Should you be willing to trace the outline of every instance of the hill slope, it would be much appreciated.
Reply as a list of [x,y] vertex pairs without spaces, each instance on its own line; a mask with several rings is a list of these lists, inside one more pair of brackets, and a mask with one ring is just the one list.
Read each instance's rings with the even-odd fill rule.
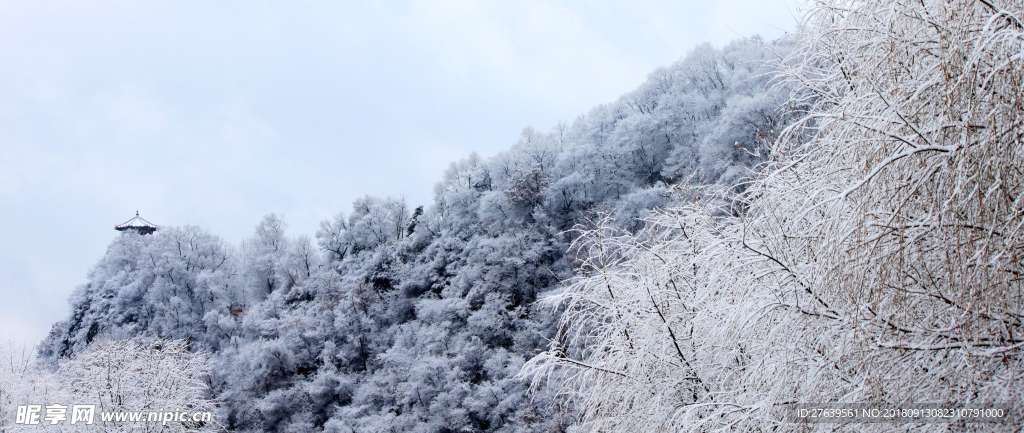
[[168,227],[151,236],[120,235],[71,298],[72,316],[56,324],[39,351],[52,362],[79,352],[100,335],[187,338],[193,348],[211,352],[213,396],[226,402],[220,421],[233,430],[292,431],[559,431],[575,419],[576,410],[553,398],[555,386],[527,395],[527,384],[513,378],[527,360],[546,349],[558,314],[533,306],[538,295],[555,289],[572,275],[575,264],[566,251],[575,236],[567,230],[605,212],[629,233],[643,229],[639,217],[672,201],[668,185],[682,181],[733,186],[769,154],[764,143],[773,140],[784,123],[781,90],[768,91],[768,51],[756,40],[735,42],[722,49],[701,45],[671,67],[658,69],[638,89],[546,134],[527,128],[509,150],[487,160],[474,155],[452,164],[436,188],[433,206],[411,210],[401,199],[366,197],[355,202],[351,213],[322,222],[315,248],[309,236],[286,237],[284,221],[270,214],[257,226],[254,235],[236,248],[197,227]]

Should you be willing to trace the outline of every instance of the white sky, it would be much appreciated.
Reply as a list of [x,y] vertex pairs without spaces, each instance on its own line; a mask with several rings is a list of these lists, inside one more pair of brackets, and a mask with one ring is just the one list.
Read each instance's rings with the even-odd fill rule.
[[544,132],[638,86],[654,68],[669,65],[701,41],[720,46],[733,39],[759,34],[771,40],[795,28],[791,3],[785,0],[625,1],[598,5],[580,1],[468,1],[322,2],[96,1],[0,0],[0,338],[32,345],[68,314],[67,298],[117,234],[112,228],[140,211],[143,217],[159,225],[196,224],[234,244],[250,234],[264,214],[284,214],[291,235],[314,234],[319,222],[351,207],[352,200],[365,194],[404,196],[411,207],[430,204],[432,187],[448,164],[475,151],[487,157],[509,147],[527,125]]

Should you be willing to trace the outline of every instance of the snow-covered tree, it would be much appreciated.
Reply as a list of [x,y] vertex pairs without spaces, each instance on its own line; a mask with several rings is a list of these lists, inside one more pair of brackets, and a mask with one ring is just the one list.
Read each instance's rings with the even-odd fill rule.
[[[0,426],[7,432],[53,431],[62,432],[153,432],[220,431],[219,423],[211,416],[208,421],[194,421],[191,415],[217,411],[214,402],[207,398],[208,389],[204,380],[208,370],[205,352],[189,351],[185,341],[137,339],[121,340],[99,339],[70,359],[62,360],[55,372],[37,363],[30,357],[4,350],[0,364]],[[18,405],[64,406],[64,419],[46,422],[40,412],[40,422],[15,424]],[[82,421],[71,424],[73,405],[94,405],[92,422]],[[142,421],[103,419],[103,413],[124,414],[129,412],[142,413]],[[172,421],[166,415],[175,413],[188,412],[186,421]],[[154,417],[155,422],[149,421],[150,414],[159,414]]]
[[[638,237],[603,227],[586,231],[576,246],[583,264],[578,280],[550,301],[565,307],[561,330],[548,352],[530,361],[524,371],[538,382],[562,367],[574,372],[565,385],[583,406],[583,424],[594,431],[709,431],[714,430],[833,431],[835,424],[800,425],[785,422],[785,409],[799,403],[1010,403],[1017,414],[1024,408],[1024,340],[1021,336],[1024,208],[1022,69],[1024,3],[1017,1],[831,1],[814,2],[806,12],[794,54],[787,60],[786,78],[796,86],[793,106],[811,107],[801,121],[789,127],[773,148],[768,166],[740,197],[717,194],[726,200],[703,199],[705,191],[676,190],[692,197],[655,218]],[[843,427],[865,431],[918,430],[922,424],[862,424]],[[989,424],[984,429],[1016,431],[1022,422],[1019,415],[1004,424]],[[940,424],[934,430],[971,429],[970,425]]]
[[285,266],[287,252],[290,248],[289,241],[285,235],[287,225],[282,218],[274,214],[269,214],[257,225],[253,236],[243,241],[241,246],[250,287],[249,296],[256,302],[275,290],[285,290],[294,283]]
[[85,348],[90,342],[104,335],[138,335],[177,339],[186,338],[202,347],[216,343],[216,338],[209,338],[203,325],[208,312],[217,311],[227,315],[227,307],[233,302],[244,301],[244,284],[236,278],[239,259],[222,240],[194,226],[165,228],[152,235],[143,236],[130,232],[119,235],[110,245],[104,258],[90,270],[89,282],[76,289],[70,300],[72,314],[69,318],[54,325],[50,335],[39,347],[43,358],[68,357]]

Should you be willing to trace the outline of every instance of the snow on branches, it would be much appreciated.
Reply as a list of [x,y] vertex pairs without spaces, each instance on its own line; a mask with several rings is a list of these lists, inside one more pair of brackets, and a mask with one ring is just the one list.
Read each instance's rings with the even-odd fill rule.
[[[537,382],[561,367],[573,368],[565,390],[581,399],[583,423],[595,431],[697,431],[807,428],[783,422],[784,408],[797,403],[1012,403],[1017,414],[1024,408],[1024,353],[1022,277],[1024,270],[1024,172],[1023,32],[1024,2],[987,0],[919,1],[815,1],[805,13],[796,48],[784,62],[782,78],[797,88],[790,105],[811,107],[802,120],[786,128],[759,180],[752,182],[734,206],[726,208],[703,199],[680,205],[657,217],[636,237],[601,228],[585,231],[577,244],[583,265],[574,283],[549,301],[566,307],[560,332],[551,349],[528,363],[523,371]],[[861,424],[863,431],[921,428],[917,425]],[[940,431],[964,426],[930,425]]]
[[[27,353],[18,354],[8,350],[0,351],[0,430],[10,432],[33,431],[83,432],[92,431],[143,432],[220,431],[220,424],[211,416],[206,422],[187,419],[180,421],[162,422],[164,414],[187,412],[188,416],[214,412],[216,408],[213,401],[205,397],[208,389],[204,379],[208,374],[205,352],[190,352],[184,340],[147,339],[112,340],[104,338],[93,342],[71,359],[62,359],[55,372],[35,360]],[[48,411],[40,414],[34,425],[30,422],[16,423],[17,406],[64,406],[63,417],[47,422],[42,417],[53,415]],[[91,424],[83,421],[72,424],[72,405],[92,405],[94,411]],[[129,413],[141,414],[141,421],[112,418]],[[157,422],[150,421],[150,414],[158,415]],[[103,413],[112,416],[110,420],[105,419]]]

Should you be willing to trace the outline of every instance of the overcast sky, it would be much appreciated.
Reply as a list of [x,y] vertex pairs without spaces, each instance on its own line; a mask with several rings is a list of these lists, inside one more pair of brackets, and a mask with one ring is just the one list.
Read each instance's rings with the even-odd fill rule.
[[363,195],[404,196],[411,207],[430,204],[432,187],[448,164],[475,151],[486,157],[511,146],[526,125],[545,131],[637,87],[654,68],[672,63],[701,41],[721,46],[733,39],[759,34],[771,40],[795,28],[791,0],[645,1],[606,2],[542,1],[251,2],[169,1],[0,1],[0,338],[32,344],[68,314],[67,298],[117,234],[112,228],[138,212],[158,225],[198,225],[237,245],[267,213],[283,214],[291,235],[314,234],[319,222],[351,207],[352,200]]

